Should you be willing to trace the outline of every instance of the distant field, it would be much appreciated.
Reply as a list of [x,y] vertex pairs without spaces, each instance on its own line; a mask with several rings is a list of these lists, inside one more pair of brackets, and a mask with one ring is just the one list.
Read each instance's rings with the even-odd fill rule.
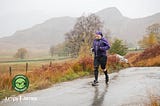
[[41,65],[50,64],[50,62],[54,62],[52,63],[57,62],[67,60],[70,58],[68,57],[58,57],[60,58],[52,59],[47,58],[45,59],[46,58],[42,59],[37,59],[39,58],[35,59],[21,60],[15,60],[7,61],[9,60],[5,61],[0,61],[0,73],[9,73],[9,67],[11,67],[12,71],[12,73],[21,72],[22,72],[22,73],[26,71],[26,63],[28,63],[28,71],[32,71],[41,67],[43,66]]
[[[14,59],[13,55],[0,55],[0,61],[6,61],[15,60],[19,60],[15,58]],[[26,59],[33,59],[31,60],[36,59],[43,59],[50,58],[52,57],[49,55],[40,55],[36,56],[30,56]],[[57,56],[55,56],[51,58],[56,58],[55,59],[60,57]]]
[[12,57],[14,56],[4,55],[0,55],[0,61],[12,60],[16,60]]

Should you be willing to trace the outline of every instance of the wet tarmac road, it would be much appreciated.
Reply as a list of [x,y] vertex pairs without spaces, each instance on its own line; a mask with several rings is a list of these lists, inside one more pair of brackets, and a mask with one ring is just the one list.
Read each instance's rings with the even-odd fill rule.
[[108,85],[105,84],[104,75],[99,76],[99,86],[94,87],[90,85],[92,80],[93,82],[93,78],[78,79],[73,81],[57,84],[50,88],[34,92],[21,95],[17,97],[10,98],[4,99],[6,100],[1,101],[0,106],[54,106],[144,106],[150,102],[150,96],[152,95],[159,96],[160,98],[160,67],[148,67],[138,68],[134,67],[132,68],[124,69],[118,73],[110,74],[110,81]]

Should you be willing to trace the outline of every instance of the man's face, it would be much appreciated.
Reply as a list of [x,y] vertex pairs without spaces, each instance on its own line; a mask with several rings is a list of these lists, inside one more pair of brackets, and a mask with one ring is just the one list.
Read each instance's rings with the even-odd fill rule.
[[95,39],[101,39],[101,35],[95,34]]

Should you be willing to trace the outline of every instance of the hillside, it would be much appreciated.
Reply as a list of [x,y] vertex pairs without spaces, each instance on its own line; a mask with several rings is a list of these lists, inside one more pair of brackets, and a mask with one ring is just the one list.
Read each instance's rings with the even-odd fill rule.
[[5,37],[0,39],[0,46],[1,52],[5,51],[9,49],[9,50],[13,51],[18,48],[23,47],[28,48],[32,50],[48,50],[51,45],[54,45],[64,41],[64,33],[70,30],[74,24],[75,22],[75,18],[67,17],[61,17],[59,18],[53,18],[44,22],[44,23],[36,25],[31,28],[15,32],[12,36],[8,37]]
[[160,58],[160,45],[156,45],[156,46],[151,47],[144,50],[143,52],[139,53],[131,53],[126,56],[126,57],[133,66],[142,66],[140,67],[146,66],[144,67],[151,66],[160,66],[160,60],[159,62]]
[[104,22],[105,23],[105,27],[111,30],[112,34],[113,37],[117,37],[121,39],[126,40],[128,42],[130,42],[134,44],[138,41],[145,35],[145,31],[148,26],[155,23],[160,23],[160,13],[154,14],[154,15],[142,18],[132,19],[126,17],[121,14],[118,9],[114,8],[107,8],[109,9],[105,9],[96,13],[97,15],[101,17],[101,18]]
[[[32,51],[40,51],[47,52],[49,48],[51,45],[55,45],[64,41],[64,34],[69,31],[71,30],[75,23],[77,18],[67,17],[56,17],[58,18],[53,18],[46,21],[40,24],[34,26],[28,29],[22,30],[15,32],[12,36],[1,38],[0,39],[0,48],[1,52],[0,54],[5,53],[9,51],[10,53],[15,51],[17,48],[23,47],[27,48]],[[117,37],[132,43],[134,44],[145,34],[145,30],[147,26],[151,25],[151,24],[160,22],[160,13],[154,14],[154,15],[142,18],[132,19],[126,17],[121,14],[119,10],[113,7],[112,8],[108,8],[95,13],[96,14],[101,18],[105,25],[105,28],[110,29],[112,33],[111,37]]]

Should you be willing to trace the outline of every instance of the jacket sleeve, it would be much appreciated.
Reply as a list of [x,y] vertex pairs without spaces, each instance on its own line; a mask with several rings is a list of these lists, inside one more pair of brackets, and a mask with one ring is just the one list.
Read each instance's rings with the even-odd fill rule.
[[107,40],[105,39],[103,40],[104,46],[103,46],[99,48],[103,51],[107,51],[106,50],[110,49],[110,46]]

